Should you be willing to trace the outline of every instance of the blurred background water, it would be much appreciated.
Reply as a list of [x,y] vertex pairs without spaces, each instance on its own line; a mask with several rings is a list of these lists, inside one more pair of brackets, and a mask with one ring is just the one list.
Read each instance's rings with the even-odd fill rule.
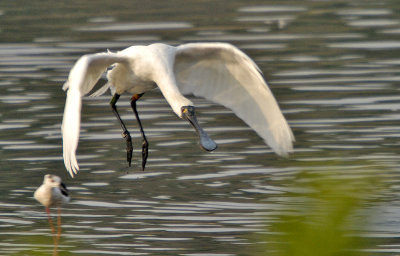
[[[399,67],[400,63],[400,2],[392,0],[310,1],[221,0],[131,1],[123,0],[97,1],[1,0],[0,5],[0,151],[1,171],[0,194],[0,255],[24,254],[38,247],[49,255],[52,251],[52,241],[44,210],[32,197],[33,192],[41,183],[45,173],[60,175],[71,190],[72,201],[63,211],[63,236],[59,247],[61,255],[249,255],[256,242],[251,236],[267,228],[288,205],[287,192],[294,192],[291,181],[300,172],[333,172],[344,179],[384,176],[385,190],[379,194],[380,204],[369,203],[363,207],[375,209],[375,216],[362,235],[374,240],[367,249],[371,255],[400,255],[400,205],[399,201],[400,123]],[[252,57],[262,70],[296,136],[295,151],[288,159],[279,158],[264,144],[260,138],[229,110],[201,99],[193,99],[198,107],[198,118],[207,132],[220,145],[217,151],[208,154],[198,147],[196,135],[186,122],[175,116],[159,91],[148,93],[137,104],[150,145],[149,157],[146,172],[140,170],[140,135],[126,95],[117,104],[135,139],[133,167],[127,169],[125,146],[118,123],[109,109],[110,94],[84,100],[81,139],[78,151],[81,170],[75,179],[69,178],[63,165],[60,131],[65,95],[61,88],[75,60],[84,54],[109,50],[116,51],[132,45],[162,42],[174,45],[194,41],[220,41],[233,43]],[[34,240],[38,237],[45,237],[39,244]]]

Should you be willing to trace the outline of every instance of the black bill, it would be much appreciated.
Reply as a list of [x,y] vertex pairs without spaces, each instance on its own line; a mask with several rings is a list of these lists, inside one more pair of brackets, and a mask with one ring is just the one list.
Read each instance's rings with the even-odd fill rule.
[[200,126],[195,115],[195,107],[191,106],[185,106],[181,108],[182,113],[182,117],[186,120],[190,122],[190,123],[195,129],[199,137],[200,141],[200,145],[204,150],[208,151],[212,151],[216,149],[217,145],[207,134]]

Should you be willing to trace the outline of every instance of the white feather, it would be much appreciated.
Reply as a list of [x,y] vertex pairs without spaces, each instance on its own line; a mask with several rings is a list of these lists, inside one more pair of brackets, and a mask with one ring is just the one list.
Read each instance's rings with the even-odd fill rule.
[[220,43],[194,43],[179,46],[176,53],[174,70],[180,91],[184,94],[193,94],[196,96],[203,97],[233,110],[233,112],[245,122],[262,137],[267,144],[278,154],[284,156],[293,150],[292,142],[294,141],[294,137],[290,128],[281,112],[279,107],[273,95],[262,76],[260,70],[252,60],[240,50],[230,44]]
[[62,125],[63,149],[63,155],[65,166],[72,177],[78,172],[79,168],[76,157],[76,151],[79,139],[80,127],[81,100],[84,95],[91,91],[108,66],[116,62],[123,62],[127,61],[124,57],[117,54],[109,53],[100,53],[102,54],[84,55],[79,59],[71,70],[67,81],[63,87],[64,91],[68,89]]

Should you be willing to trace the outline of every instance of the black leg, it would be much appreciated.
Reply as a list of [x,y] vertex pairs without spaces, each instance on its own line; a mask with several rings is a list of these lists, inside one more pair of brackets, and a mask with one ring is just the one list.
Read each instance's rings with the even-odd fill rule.
[[127,151],[127,161],[130,168],[131,164],[133,150],[132,141],[130,134],[120,116],[117,110],[116,104],[120,96],[119,94],[115,93],[111,101],[110,102],[111,107],[114,114],[117,118],[120,124],[123,131],[122,136],[125,138],[127,147],[126,149]]
[[136,118],[139,125],[142,138],[142,170],[144,171],[147,160],[148,154],[148,145],[149,145],[144,132],[143,129],[141,121],[138,114],[136,106],[136,102],[143,94],[144,93],[140,94],[136,94],[132,96],[131,101],[131,106],[134,112]]

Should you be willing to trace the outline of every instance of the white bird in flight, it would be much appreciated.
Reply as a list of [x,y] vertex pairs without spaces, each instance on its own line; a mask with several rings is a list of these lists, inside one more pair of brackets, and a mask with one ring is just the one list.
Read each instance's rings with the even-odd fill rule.
[[107,83],[91,95],[98,96],[106,92],[109,87],[114,94],[110,104],[122,128],[127,147],[127,160],[130,166],[132,155],[132,144],[130,135],[116,108],[116,104],[121,94],[126,93],[132,94],[131,105],[139,125],[143,140],[142,149],[142,168],[144,169],[148,154],[148,143],[143,130],[136,107],[136,101],[146,92],[158,87],[177,116],[188,121],[195,129],[199,137],[201,147],[208,151],[216,150],[217,145],[199,125],[196,119],[194,104],[183,95],[191,94],[195,96],[202,97],[231,109],[234,113],[252,128],[278,155],[285,156],[293,150],[294,136],[273,95],[266,83],[259,68],[247,55],[233,45],[225,43],[195,43],[183,44],[176,47],[159,43],[146,46],[132,46],[116,53],[110,52],[84,55],[75,64],[71,70],[67,81],[63,87],[64,91],[68,89],[62,127],[63,147],[63,155],[66,168],[72,177],[78,172],[79,168],[76,157],[76,151],[78,143],[80,130],[80,117],[82,97],[88,94],[93,88],[104,72],[112,65],[112,69],[107,73]]

